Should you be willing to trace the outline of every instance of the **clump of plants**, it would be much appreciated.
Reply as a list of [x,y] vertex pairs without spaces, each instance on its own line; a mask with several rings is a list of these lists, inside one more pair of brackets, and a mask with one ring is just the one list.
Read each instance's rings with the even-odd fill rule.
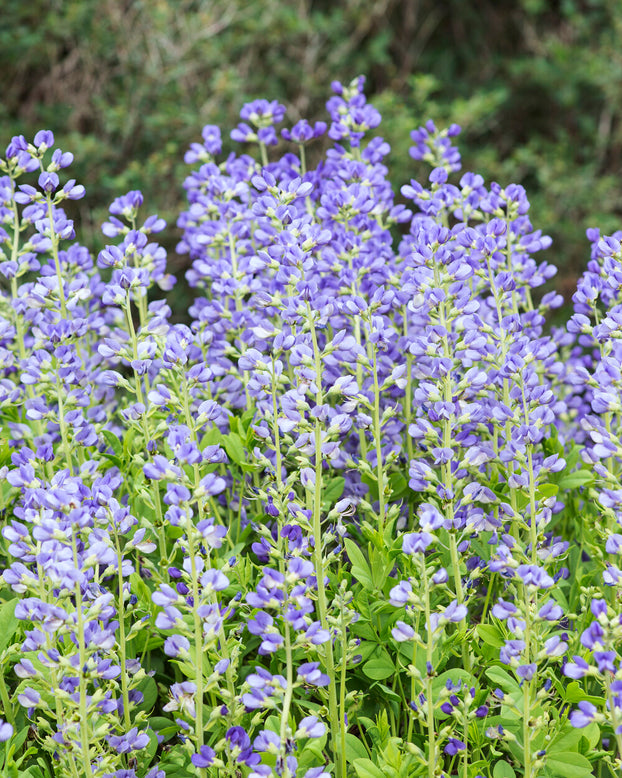
[[[411,156],[431,164],[428,182],[409,181],[398,199],[386,179],[388,144],[372,133],[381,123],[358,78],[347,86],[334,82],[328,123],[300,121],[277,132],[286,108],[263,99],[245,105],[231,137],[249,151],[221,159],[221,131],[209,125],[186,155],[188,208],[179,218],[179,252],[190,257],[191,325],[174,324],[164,295],[174,284],[156,236],[167,226],[155,215],[144,217],[138,190],[115,199],[102,230],[109,243],[96,257],[77,242],[64,203],[84,196],[84,188],[66,176],[73,155],[56,148],[50,130],[12,139],[0,164],[0,390],[3,530],[0,620],[1,774],[29,778],[164,778],[171,776],[511,778],[518,775],[574,778],[622,775],[621,569],[622,253],[620,238],[590,231],[591,259],[573,298],[574,312],[566,328],[548,329],[546,314],[563,303],[559,294],[541,290],[556,268],[535,258],[551,241],[532,226],[525,190],[460,172],[456,125],[440,130],[430,122],[412,133]],[[316,168],[307,168],[306,147],[326,132],[333,144]]]

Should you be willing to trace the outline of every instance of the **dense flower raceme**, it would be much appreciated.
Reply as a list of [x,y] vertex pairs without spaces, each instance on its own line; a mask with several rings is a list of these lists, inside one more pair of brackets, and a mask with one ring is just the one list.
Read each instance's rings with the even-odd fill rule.
[[[65,177],[73,160],[48,131],[12,139],[0,164],[0,466],[3,521],[0,657],[1,774],[46,778],[163,778],[183,775],[312,778],[359,776],[587,776],[597,760],[616,771],[622,754],[621,570],[618,556],[622,548],[620,291],[622,280],[621,238],[588,231],[593,251],[567,329],[548,329],[545,316],[563,301],[543,288],[556,269],[534,257],[551,242],[532,226],[525,190],[460,172],[459,127],[437,128],[431,121],[412,132],[411,157],[432,167],[426,182],[413,179],[396,195],[387,177],[388,143],[373,133],[381,123],[358,78],[348,85],[333,83],[327,122],[286,124],[284,105],[261,99],[244,106],[231,138],[245,149],[221,160],[221,130],[209,125],[186,154],[188,208],[179,218],[179,252],[190,256],[189,283],[196,291],[187,324],[174,324],[164,295],[173,285],[157,235],[167,226],[157,215],[143,217],[140,191],[117,197],[101,230],[109,244],[95,257],[77,242],[64,203],[84,196],[84,187]],[[306,148],[324,143],[325,158],[309,169]]]

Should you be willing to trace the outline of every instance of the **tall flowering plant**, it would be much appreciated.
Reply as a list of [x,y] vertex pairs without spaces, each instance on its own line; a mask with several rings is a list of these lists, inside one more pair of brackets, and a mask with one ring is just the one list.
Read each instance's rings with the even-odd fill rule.
[[[57,148],[51,131],[11,139],[0,165],[0,491],[2,518],[0,609],[0,770],[12,778],[300,777],[577,778],[622,774],[622,660],[620,654],[620,364],[620,238],[589,231],[593,252],[567,329],[549,329],[545,316],[563,300],[543,287],[556,269],[534,257],[551,242],[532,226],[525,190],[461,172],[457,125],[442,129],[430,122],[412,132],[412,158],[431,167],[426,180],[412,179],[396,194],[387,178],[388,143],[375,134],[382,118],[366,99],[360,77],[349,84],[333,83],[327,122],[300,122],[279,130],[287,110],[275,101],[257,100],[245,105],[230,138],[244,148],[223,158],[220,128],[208,126],[186,154],[188,209],[180,215],[178,252],[188,255],[187,281],[195,292],[185,324],[174,324],[164,294],[172,288],[165,249],[153,239],[167,227],[157,215],[143,216],[140,191],[118,196],[102,229],[109,244],[95,257],[76,241],[65,203],[85,195],[80,183],[62,180],[73,156]],[[323,148],[323,158],[310,169],[308,144]]]

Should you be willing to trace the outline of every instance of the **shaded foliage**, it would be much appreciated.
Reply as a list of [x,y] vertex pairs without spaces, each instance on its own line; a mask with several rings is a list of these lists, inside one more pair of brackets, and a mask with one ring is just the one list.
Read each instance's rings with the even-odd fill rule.
[[[403,171],[419,172],[408,155],[408,132],[428,116],[442,123],[456,122],[464,126],[462,146],[466,168],[477,168],[490,180],[517,181],[528,187],[543,228],[555,238],[554,258],[570,291],[585,253],[584,229],[598,222],[606,233],[619,223],[621,207],[622,111],[622,8],[616,0],[514,0],[500,4],[491,0],[434,2],[430,0],[298,0],[286,3],[275,0],[67,0],[4,1],[0,42],[1,115],[4,135],[23,133],[30,136],[43,126],[54,128],[59,146],[76,151],[76,176],[88,185],[90,206],[76,206],[74,214],[80,235],[92,246],[102,242],[97,228],[111,199],[123,189],[142,188],[149,203],[171,221],[182,201],[183,149],[198,136],[202,124],[235,125],[237,105],[260,95],[286,102],[291,117],[321,118],[326,84],[335,77],[346,81],[358,73],[367,74],[367,92],[384,115],[384,133],[394,149],[392,179],[403,179]],[[184,260],[175,258],[171,268],[181,276]]]

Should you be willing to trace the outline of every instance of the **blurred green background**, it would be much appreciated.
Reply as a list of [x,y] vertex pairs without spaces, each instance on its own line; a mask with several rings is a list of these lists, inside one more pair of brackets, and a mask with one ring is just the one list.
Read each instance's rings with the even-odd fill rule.
[[[347,82],[360,73],[367,75],[367,93],[384,117],[380,132],[391,143],[390,174],[395,186],[426,172],[408,157],[409,131],[430,118],[440,124],[456,122],[464,127],[460,142],[464,166],[502,184],[523,183],[532,203],[532,222],[555,239],[546,259],[561,268],[557,286],[568,299],[589,255],[584,228],[597,225],[606,233],[622,228],[622,0],[217,0],[2,0],[0,12],[0,125],[3,139],[49,127],[55,132],[57,144],[76,155],[71,174],[87,187],[87,198],[73,212],[80,240],[95,250],[104,243],[98,227],[112,198],[134,187],[145,192],[146,213],[158,212],[172,224],[183,205],[184,151],[206,123],[219,124],[226,139],[244,101],[258,97],[278,99],[289,107],[289,120],[325,118],[324,106],[333,79]],[[180,276],[186,259],[171,255],[171,269]],[[173,227],[164,242],[173,249],[178,236]]]

